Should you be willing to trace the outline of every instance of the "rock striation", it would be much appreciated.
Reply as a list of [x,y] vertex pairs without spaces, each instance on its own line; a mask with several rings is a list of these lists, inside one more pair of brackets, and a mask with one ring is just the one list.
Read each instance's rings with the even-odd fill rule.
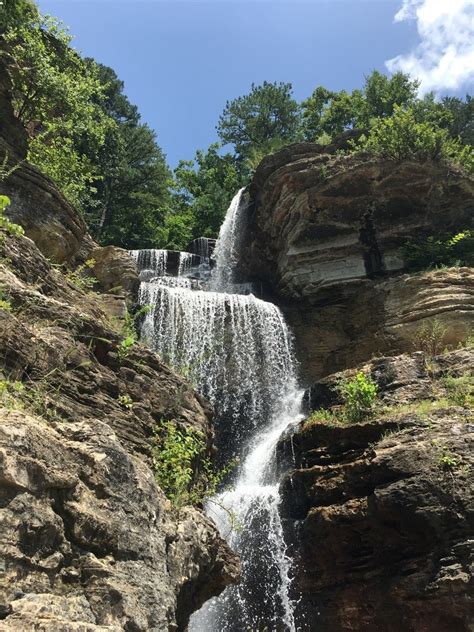
[[[313,421],[304,423],[298,432],[282,441],[279,447],[280,465],[288,472],[282,486],[283,506],[288,541],[291,545],[295,571],[294,588],[299,597],[297,604],[297,630],[416,632],[468,632],[474,623],[473,578],[473,558],[474,500],[472,484],[474,433],[473,407],[442,399],[446,395],[439,377],[473,375],[474,353],[473,348],[459,350],[431,361],[429,374],[423,354],[379,358],[363,367],[379,386],[380,410],[370,421],[353,425]],[[312,394],[312,407],[337,405],[338,396],[334,386],[341,377],[350,375],[351,371],[327,377],[316,385]]]
[[249,188],[251,199],[242,256],[242,272],[248,277],[265,283],[283,309],[294,332],[304,379],[309,383],[324,375],[367,360],[375,353],[394,353],[409,349],[408,337],[425,319],[436,317],[454,323],[452,338],[460,341],[473,322],[473,273],[469,268],[442,273],[402,276],[406,271],[401,248],[414,235],[422,237],[473,227],[474,217],[474,179],[444,163],[383,160],[366,155],[337,155],[338,145],[323,147],[309,142],[290,146],[262,161]]

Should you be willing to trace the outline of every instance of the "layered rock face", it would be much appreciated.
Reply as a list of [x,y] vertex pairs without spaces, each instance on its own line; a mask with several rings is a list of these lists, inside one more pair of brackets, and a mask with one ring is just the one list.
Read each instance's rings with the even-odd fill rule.
[[238,561],[199,509],[174,510],[154,481],[150,453],[155,425],[162,419],[200,430],[212,450],[211,412],[206,402],[197,396],[189,385],[163,364],[156,355],[140,345],[121,352],[120,323],[109,319],[104,310],[104,295],[79,290],[56,268],[51,266],[29,238],[9,238],[3,242],[0,276],[3,297],[8,299],[12,309],[0,309],[1,382],[0,479],[0,573],[0,630],[66,630],[184,630],[191,612],[238,577]]
[[[352,425],[313,421],[303,424],[299,432],[279,445],[279,462],[288,472],[282,487],[283,504],[288,540],[291,545],[295,571],[294,588],[299,597],[297,604],[297,630],[413,632],[468,632],[474,623],[473,578],[472,566],[473,558],[474,500],[472,484],[474,433],[473,407],[441,399],[446,394],[439,377],[473,375],[474,353],[471,347],[431,360],[430,376],[422,353],[377,359],[363,368],[379,386],[381,410],[369,421]],[[313,407],[326,406],[337,403],[336,381],[352,373],[327,377],[313,389]]]
[[263,160],[250,187],[251,202],[244,250],[242,257],[244,274],[267,284],[286,313],[295,335],[304,379],[309,383],[326,374],[368,359],[376,352],[386,353],[409,349],[411,333],[424,319],[435,316],[455,324],[452,333],[453,342],[462,339],[473,320],[473,273],[470,269],[403,277],[404,265],[401,252],[403,246],[410,238],[437,235],[474,225],[474,180],[453,168],[440,163],[396,162],[377,159],[367,155],[341,156],[334,153],[337,148],[305,143],[291,146]]

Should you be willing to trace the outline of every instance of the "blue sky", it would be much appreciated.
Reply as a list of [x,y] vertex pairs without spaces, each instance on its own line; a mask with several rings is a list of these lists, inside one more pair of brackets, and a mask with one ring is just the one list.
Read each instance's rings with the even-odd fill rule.
[[[265,80],[292,82],[297,100],[305,99],[319,83],[333,89],[351,89],[362,86],[364,75],[375,69],[386,71],[386,61],[417,50],[423,35],[419,16],[410,15],[411,7],[440,0],[217,0],[204,2],[195,0],[39,0],[41,11],[59,17],[70,27],[75,47],[84,54],[114,68],[125,84],[125,91],[132,102],[138,105],[144,121],[156,130],[159,142],[173,167],[180,158],[191,159],[197,148],[205,148],[216,139],[215,127],[226,100],[247,93],[252,82],[259,83]],[[412,54],[392,62],[396,70],[413,61]],[[449,89],[455,92],[472,83],[461,76],[461,83]],[[449,0],[455,4],[465,0]]]

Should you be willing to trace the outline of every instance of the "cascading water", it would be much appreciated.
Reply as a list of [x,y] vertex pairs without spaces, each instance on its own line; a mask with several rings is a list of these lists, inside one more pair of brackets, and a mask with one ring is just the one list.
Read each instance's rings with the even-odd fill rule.
[[140,279],[145,280],[154,276],[162,276],[166,274],[167,270],[168,251],[159,249],[144,249],[142,250],[130,250],[129,253],[135,261],[140,272]]
[[[248,295],[236,293],[244,286],[235,284],[235,270],[243,227],[244,194],[241,190],[231,203],[216,246],[216,264],[206,291],[197,287],[189,277],[164,277],[165,272],[141,284],[140,303],[152,305],[142,326],[142,335],[169,363],[184,370],[198,389],[214,404],[216,439],[220,454],[228,458],[237,453],[240,457],[239,470],[231,487],[206,503],[206,511],[215,521],[222,535],[242,557],[242,579],[240,584],[229,588],[219,597],[208,602],[191,618],[189,632],[295,631],[290,593],[290,562],[287,556],[279,510],[278,478],[274,459],[275,447],[283,432],[301,420],[302,392],[298,388],[290,334],[280,311],[275,305]],[[178,274],[185,269],[178,265]],[[135,257],[140,264],[140,254]]]

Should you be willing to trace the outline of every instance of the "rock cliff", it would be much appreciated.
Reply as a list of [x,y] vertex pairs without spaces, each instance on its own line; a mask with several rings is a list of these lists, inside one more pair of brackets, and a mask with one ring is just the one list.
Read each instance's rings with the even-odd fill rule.
[[[458,267],[410,273],[402,256],[404,243],[415,236],[425,238],[473,227],[474,181],[469,176],[443,163],[392,162],[365,155],[338,155],[337,148],[305,143],[291,146],[262,161],[249,188],[250,200],[241,262],[242,275],[261,282],[271,298],[282,307],[293,331],[303,382],[308,385],[307,403],[311,411],[324,407],[332,412],[315,415],[279,444],[278,459],[283,475],[281,508],[293,563],[297,630],[413,632],[468,632],[474,623],[472,544],[474,509],[472,492],[473,398],[473,347],[456,348],[468,338],[474,327],[474,269]],[[348,423],[339,418],[342,403],[337,384],[354,376],[356,368],[372,376],[380,392],[375,416],[362,423]],[[424,325],[426,332],[438,327],[438,348],[453,350],[435,358],[413,350]],[[463,394],[446,392],[446,377],[467,390]]]
[[[279,450],[280,465],[287,471],[282,490],[288,540],[291,544],[295,571],[294,588],[300,597],[297,607],[297,630],[413,632],[469,632],[474,621],[472,561],[473,557],[474,501],[472,484],[474,435],[474,415],[472,405],[474,390],[474,350],[470,348],[452,352],[427,363],[422,353],[377,359],[362,368],[379,386],[379,410],[370,421],[354,424],[337,422],[337,411],[333,422],[319,421],[317,416],[302,424],[300,431],[280,443]],[[338,398],[335,386],[339,379],[350,376],[351,371],[323,379],[313,391],[313,407],[334,405]],[[454,400],[443,386],[442,377],[459,376],[464,385],[471,376],[465,402],[458,392]]]
[[121,356],[119,322],[112,321],[103,308],[104,295],[82,291],[47,261],[28,237],[3,240],[0,279],[4,303],[0,313],[1,378],[0,483],[0,553],[2,578],[0,586],[0,630],[34,630],[40,623],[43,630],[183,630],[192,611],[238,577],[238,562],[199,509],[174,510],[155,483],[151,467],[150,449],[155,426],[162,418],[199,429],[212,447],[211,412],[205,401],[199,398],[188,384],[164,365],[154,354],[138,344]]
[[451,325],[452,342],[461,341],[473,320],[473,271],[468,269],[404,276],[405,266],[401,253],[404,243],[414,236],[428,236],[472,227],[474,219],[474,179],[443,163],[394,162],[363,155],[337,155],[337,148],[305,143],[291,146],[263,160],[249,188],[251,201],[242,257],[242,271],[247,277],[264,282],[284,310],[295,334],[298,355],[302,362],[303,377],[308,384],[324,375],[367,360],[376,352],[392,353],[410,349],[412,331],[427,318],[438,317]]

